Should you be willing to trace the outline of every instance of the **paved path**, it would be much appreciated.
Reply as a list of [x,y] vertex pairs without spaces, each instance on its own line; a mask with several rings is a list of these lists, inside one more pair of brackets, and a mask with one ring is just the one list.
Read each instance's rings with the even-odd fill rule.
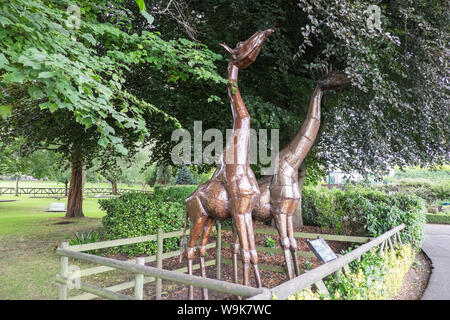
[[427,224],[425,228],[425,239],[422,245],[422,249],[432,261],[432,271],[428,285],[422,297],[422,300],[450,300],[450,225]]

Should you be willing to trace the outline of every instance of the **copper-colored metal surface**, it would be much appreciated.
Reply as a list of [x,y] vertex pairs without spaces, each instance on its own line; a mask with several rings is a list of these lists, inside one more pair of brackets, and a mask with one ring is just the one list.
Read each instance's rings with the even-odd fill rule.
[[298,170],[313,145],[320,127],[320,115],[321,99],[324,91],[329,90],[337,90],[347,86],[350,82],[344,73],[334,72],[326,76],[323,80],[319,81],[311,97],[306,118],[299,131],[292,141],[279,153],[278,166],[276,174],[262,178],[258,182],[261,194],[259,200],[255,206],[252,213],[253,218],[264,221],[274,219],[280,238],[280,244],[284,252],[287,271],[289,279],[293,279],[293,274],[291,264],[291,254],[294,261],[294,272],[297,277],[299,274],[298,260],[296,255],[297,245],[294,237],[293,224],[293,215],[300,198],[300,194],[298,186]]
[[[202,276],[206,275],[204,259],[206,253],[205,246],[215,220],[232,219],[241,248],[240,252],[243,265],[243,284],[248,286],[249,278],[249,262],[253,265],[258,287],[262,287],[257,266],[258,260],[255,245],[253,229],[252,210],[259,199],[260,192],[256,178],[249,165],[250,118],[237,85],[239,69],[247,68],[254,62],[260,51],[263,43],[268,36],[273,33],[273,28],[263,31],[258,31],[246,41],[238,43],[235,49],[231,49],[226,44],[221,45],[232,55],[228,67],[228,94],[230,99],[233,118],[233,134],[226,146],[219,165],[211,179],[197,188],[191,196],[186,199],[186,212],[191,221],[190,235],[187,244],[186,254],[188,262],[188,273],[192,274],[192,262],[195,256],[195,245],[201,233],[201,242],[198,248],[200,257],[200,264]],[[189,286],[188,298],[193,299],[193,286]],[[238,246],[233,252],[233,259],[237,259]],[[203,289],[203,298],[208,299],[207,289]],[[237,270],[235,280],[237,282]]]

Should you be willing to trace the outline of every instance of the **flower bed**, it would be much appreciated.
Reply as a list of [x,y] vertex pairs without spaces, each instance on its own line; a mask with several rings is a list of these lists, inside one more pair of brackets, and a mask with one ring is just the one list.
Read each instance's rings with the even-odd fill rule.
[[324,282],[330,294],[320,294],[310,289],[306,289],[288,298],[291,300],[375,300],[390,299],[396,296],[399,292],[401,288],[403,280],[409,269],[414,261],[416,252],[412,249],[411,245],[407,244],[393,250],[389,249],[380,253],[376,248],[363,255],[360,262],[354,261],[349,264],[351,272],[347,275],[342,273],[335,278],[331,277]]

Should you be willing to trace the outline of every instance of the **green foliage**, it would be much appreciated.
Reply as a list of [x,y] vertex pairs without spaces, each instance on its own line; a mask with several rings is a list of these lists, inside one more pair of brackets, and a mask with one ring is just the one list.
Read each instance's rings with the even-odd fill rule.
[[412,249],[410,245],[403,245],[393,250],[389,249],[379,254],[377,247],[361,256],[361,260],[359,262],[355,260],[350,263],[350,274],[341,273],[336,277],[328,277],[324,282],[330,294],[320,294],[309,289],[305,289],[298,293],[289,297],[288,300],[384,300],[393,298],[399,293],[405,276],[415,260],[415,255],[416,251]]
[[335,228],[338,233],[375,237],[404,222],[405,228],[401,233],[403,242],[419,247],[424,235],[425,213],[424,201],[416,196],[407,194],[387,194],[378,190],[351,185],[347,185],[344,191],[336,188],[331,190],[321,187],[304,187],[302,195],[302,203],[303,217],[305,224],[321,226],[323,228]]
[[313,265],[309,259],[306,259],[305,264],[305,268],[308,269],[312,269]]
[[98,231],[94,230],[90,230],[86,232],[75,232],[75,238],[69,241],[69,245],[78,245],[91,243],[98,242],[100,239],[100,234]]
[[384,185],[377,187],[388,193],[392,192],[408,194],[414,194],[425,200],[429,204],[434,204],[438,202],[450,199],[450,180],[442,181],[439,183],[435,183],[428,181],[421,181],[401,180],[394,184],[390,184]]
[[[141,193],[126,193],[117,198],[111,199],[99,199],[100,208],[106,212],[106,216],[102,220],[108,239],[115,239],[133,237],[156,234],[159,228],[165,232],[176,231],[183,229],[185,218],[185,200],[198,186],[179,185],[181,186],[155,186],[153,194]],[[124,246],[119,247],[119,252],[129,256],[144,254],[154,254],[156,251],[156,241],[144,243]],[[178,249],[180,238],[164,239],[164,249],[166,252]]]
[[326,282],[327,287],[330,293],[331,299],[354,300],[365,300],[388,299],[394,297],[400,290],[404,277],[414,261],[415,257],[415,252],[410,245],[404,245],[397,249],[384,251],[380,254],[376,248],[363,255],[360,262],[355,260],[349,264],[351,271],[350,275],[340,274],[336,279],[333,278]]
[[275,248],[276,246],[276,242],[272,237],[268,236],[266,236],[264,242],[264,247],[271,248]]
[[[178,201],[172,198],[170,199],[163,194],[131,193],[131,192],[114,199],[103,199],[99,200],[100,208],[107,212],[102,220],[107,239],[114,239],[125,238],[156,234],[159,229],[165,232],[176,231],[183,229],[185,218],[185,209],[184,202]],[[128,256],[134,256],[144,254],[153,255],[156,251],[156,240],[144,243],[122,246],[116,250]],[[164,239],[164,251],[166,252],[175,250],[179,248],[179,238]]]
[[164,200],[178,202],[184,204],[185,199],[187,198],[196,190],[197,186],[195,185],[186,185],[164,186],[160,186],[158,185],[154,187],[154,196]]
[[144,99],[135,95],[128,76],[136,68],[145,68],[156,74],[162,85],[170,82],[173,87],[179,82],[188,81],[201,82],[207,80],[217,84],[225,81],[216,73],[213,61],[221,58],[200,44],[183,39],[166,41],[162,39],[160,33],[147,31],[148,23],[138,32],[132,28],[133,15],[127,6],[131,4],[121,1],[76,1],[80,9],[81,18],[78,28],[69,23],[73,17],[66,10],[75,3],[69,0],[19,0],[0,2],[0,22],[2,26],[0,37],[2,52],[0,56],[0,105],[2,109],[2,117],[8,116],[7,121],[0,119],[0,134],[3,141],[8,141],[12,137],[23,136],[28,140],[27,147],[29,151],[44,146],[52,145],[68,158],[74,156],[74,148],[78,151],[77,158],[88,165],[99,149],[109,145],[122,155],[135,146],[135,142],[149,139],[151,117],[159,116],[160,124],[170,122],[174,126],[179,126],[179,121],[149,102],[153,98],[147,95]]
[[175,184],[180,185],[192,185],[197,184],[197,182],[190,171],[186,166],[183,166],[179,171],[176,177]]
[[446,214],[425,214],[427,223],[434,224],[450,224],[450,215]]
[[[196,38],[218,53],[223,53],[223,49],[217,46],[218,40],[232,47],[238,42],[246,39],[255,31],[278,25],[276,32],[267,39],[257,59],[249,69],[240,73],[240,87],[248,108],[255,101],[256,108],[251,110],[252,127],[280,128],[281,148],[295,135],[305,117],[308,100],[323,67],[330,65],[345,72],[352,80],[352,87],[336,94],[326,94],[322,106],[322,123],[323,133],[317,145],[317,162],[347,171],[354,169],[360,171],[377,172],[396,165],[418,165],[448,161],[449,144],[447,71],[446,66],[449,54],[444,41],[448,36],[448,5],[442,1],[407,0],[375,2],[370,0],[345,1],[327,0],[276,0],[268,2],[253,0],[220,1],[210,0],[190,0],[183,22],[176,27],[170,18],[156,20],[163,33],[178,36],[194,29]],[[173,107],[184,127],[192,128],[195,117],[185,111],[187,106],[194,106],[197,111],[208,110],[207,128],[230,128],[231,116],[222,104],[201,102],[203,87],[188,87],[189,99]],[[365,11],[372,5],[379,5],[381,13],[381,30],[370,30],[366,24],[370,14]],[[222,87],[207,87],[218,96],[225,97],[226,93]],[[220,70],[226,71],[226,61],[219,61]],[[159,4],[164,7],[170,1],[160,0]],[[279,109],[287,116],[278,119]],[[167,156],[168,152],[160,152],[156,156]]]

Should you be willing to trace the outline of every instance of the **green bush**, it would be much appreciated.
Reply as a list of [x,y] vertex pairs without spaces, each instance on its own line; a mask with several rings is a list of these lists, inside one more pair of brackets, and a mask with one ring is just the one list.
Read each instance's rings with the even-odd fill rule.
[[[184,196],[188,192],[185,187],[183,190],[179,189],[170,188],[170,191],[165,188],[155,190],[154,194],[140,193],[126,193],[117,198],[99,200],[100,209],[107,211],[102,220],[107,239],[114,239],[125,238],[156,234],[159,228],[166,232],[176,231],[184,228],[185,212]],[[156,241],[142,243],[118,247],[117,251],[129,256],[134,256],[144,254],[153,255],[156,251]],[[180,237],[164,239],[164,252],[176,250],[179,248]]]
[[416,247],[420,246],[424,233],[425,215],[425,205],[423,200],[414,195],[403,194],[399,193],[387,194],[377,189],[348,185],[345,190],[335,189],[330,190],[322,187],[304,187],[302,194],[302,203],[303,217],[305,224],[327,228],[335,228],[337,233],[343,234],[375,237],[404,222],[406,228],[401,232],[402,240]]
[[440,214],[427,214],[425,215],[426,217],[427,223],[434,224],[450,224],[450,215]]
[[184,204],[186,199],[197,189],[198,185],[179,185],[167,186],[155,185],[153,195],[158,198],[163,199],[169,201],[179,202]]
[[390,299],[396,296],[400,291],[405,276],[409,270],[415,259],[416,252],[411,246],[407,244],[393,250],[389,249],[381,253],[375,248],[361,256],[361,261],[354,260],[349,265],[351,272],[347,274],[341,273],[336,277],[328,277],[324,282],[330,294],[320,294],[309,289],[303,290],[287,298],[290,300],[383,300]]
[[410,194],[414,194],[425,200],[430,205],[450,199],[450,183],[447,181],[442,181],[439,183],[433,183],[425,181],[416,180],[412,181],[407,181],[400,180],[396,184],[392,184],[380,186],[376,187],[383,191],[389,193],[393,192],[397,193]]

